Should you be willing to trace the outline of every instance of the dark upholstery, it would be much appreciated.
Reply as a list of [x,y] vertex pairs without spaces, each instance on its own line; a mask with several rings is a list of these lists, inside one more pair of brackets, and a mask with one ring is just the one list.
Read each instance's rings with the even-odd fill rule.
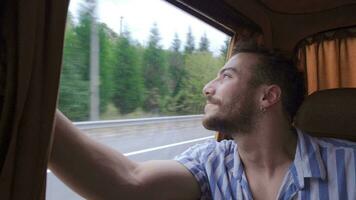
[[356,88],[339,88],[337,89],[329,89],[316,92],[307,97],[305,101],[300,108],[295,119],[295,125],[302,130],[309,132],[311,135],[319,137],[331,137],[356,141]]

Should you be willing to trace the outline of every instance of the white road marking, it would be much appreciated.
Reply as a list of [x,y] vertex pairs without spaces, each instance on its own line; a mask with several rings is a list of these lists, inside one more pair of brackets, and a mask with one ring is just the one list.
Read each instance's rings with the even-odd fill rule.
[[170,144],[156,147],[145,149],[123,154],[126,156],[130,156],[145,153],[158,150],[172,147],[185,144],[191,143],[204,140],[211,139],[215,137],[216,136],[209,136],[207,137],[199,138],[191,140],[181,142],[177,143]]
[[[185,144],[201,141],[209,139],[212,139],[216,136],[209,136],[207,137],[199,138],[185,141],[171,144],[161,146],[150,148],[145,149],[137,151],[126,153],[124,153],[125,156],[129,156],[136,155],[153,151],[164,149],[168,148]],[[48,169],[47,169],[47,173],[53,173]]]

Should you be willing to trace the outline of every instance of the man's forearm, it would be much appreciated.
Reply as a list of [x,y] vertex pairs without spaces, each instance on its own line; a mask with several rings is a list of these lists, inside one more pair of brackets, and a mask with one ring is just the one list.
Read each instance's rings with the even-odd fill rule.
[[57,110],[56,117],[56,121],[53,146],[49,164],[49,168],[60,178],[67,184],[77,192],[87,198],[94,199],[110,199],[115,197],[116,193],[122,197],[129,193],[137,194],[139,182],[135,177],[134,172],[138,165],[121,154],[105,146],[94,141],[85,135],[78,129],[61,113]]

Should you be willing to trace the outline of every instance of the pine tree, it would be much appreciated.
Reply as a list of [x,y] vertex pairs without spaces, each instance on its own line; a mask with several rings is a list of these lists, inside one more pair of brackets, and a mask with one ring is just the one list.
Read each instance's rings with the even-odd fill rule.
[[148,47],[154,48],[161,49],[161,47],[159,43],[161,39],[159,32],[158,27],[156,23],[154,23],[150,31],[150,34],[148,43]]
[[179,91],[181,87],[181,82],[184,75],[184,59],[183,55],[179,52],[181,41],[179,38],[177,33],[175,33],[174,39],[173,39],[171,47],[172,51],[169,55],[169,69],[170,77],[170,88],[172,92],[172,96],[175,96]]
[[194,52],[195,48],[195,40],[193,35],[192,32],[191,28],[189,27],[186,40],[185,48],[185,52],[186,54],[190,54]]
[[114,70],[114,86],[113,102],[116,107],[120,109],[120,113],[125,114],[132,112],[137,108],[142,105],[144,89],[142,77],[142,72],[140,66],[139,57],[137,52],[135,48],[130,42],[130,37],[128,31],[117,40],[115,51],[116,62]]
[[80,71],[82,72],[83,76],[84,79],[89,81],[89,77],[90,55],[90,42],[91,26],[93,19],[93,6],[89,0],[87,0],[80,5],[79,16],[79,22],[77,26],[75,27],[74,31],[78,38],[78,51],[79,56],[83,63],[80,66]]
[[229,47],[230,39],[228,36],[225,40],[223,45],[221,46],[220,51],[220,55],[224,58],[226,59],[227,55],[228,47]]
[[206,33],[204,33],[200,40],[199,47],[199,51],[204,52],[204,51],[208,52],[209,51],[209,47],[210,43],[207,37]]
[[178,105],[177,110],[178,114],[202,114],[203,110],[205,99],[201,91],[206,83],[214,78],[219,69],[223,64],[223,60],[221,57],[215,58],[211,53],[207,52],[198,52],[193,54],[187,55],[185,59],[185,63],[187,67],[185,73],[186,73],[182,82],[182,87],[176,97],[176,105]]
[[99,24],[99,28],[100,54],[99,52],[100,60],[99,58],[100,64],[100,90],[99,88],[100,94],[100,113],[103,114],[107,110],[107,106],[111,101],[113,95],[114,87],[114,82],[113,84],[114,79],[113,72],[115,64],[116,55],[114,55],[114,42],[118,39],[118,35],[105,24]]
[[168,94],[167,79],[167,65],[165,55],[163,50],[159,43],[160,41],[160,37],[158,28],[156,23],[151,29],[148,43],[148,47],[145,50],[143,57],[143,67],[144,81],[146,89],[146,96],[143,107],[146,111],[155,112],[159,112],[160,101],[164,96]]
[[[63,53],[63,61],[62,68],[61,81],[59,95],[59,107],[70,119],[74,121],[78,121],[87,120],[89,114],[88,110],[89,106],[89,82],[86,78],[85,70],[85,66],[87,63],[88,56],[82,49],[85,44],[83,44],[84,38],[80,35],[77,34],[77,27],[75,27],[70,12],[67,18],[67,23]],[[83,16],[79,18],[79,25],[84,26],[85,19]]]
[[181,44],[181,40],[179,38],[177,32],[176,34],[175,32],[173,41],[171,47],[171,48],[173,51],[174,52],[179,52],[180,50]]

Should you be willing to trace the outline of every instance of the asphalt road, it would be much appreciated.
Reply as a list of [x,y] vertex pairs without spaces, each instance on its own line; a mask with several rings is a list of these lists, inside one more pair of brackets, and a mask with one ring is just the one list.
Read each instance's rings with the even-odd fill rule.
[[[131,159],[137,161],[155,160],[166,159],[171,159],[193,145],[199,143],[203,142],[214,137],[214,132],[208,131],[201,126],[200,120],[194,120],[192,121],[187,121],[183,122],[159,124],[140,127],[133,127],[124,131],[118,132],[120,130],[112,130],[112,132],[106,132],[105,134],[92,136],[95,140],[109,146],[122,153],[123,153]],[[76,200],[83,199],[68,188],[49,171],[47,174],[47,185],[46,200]]]

